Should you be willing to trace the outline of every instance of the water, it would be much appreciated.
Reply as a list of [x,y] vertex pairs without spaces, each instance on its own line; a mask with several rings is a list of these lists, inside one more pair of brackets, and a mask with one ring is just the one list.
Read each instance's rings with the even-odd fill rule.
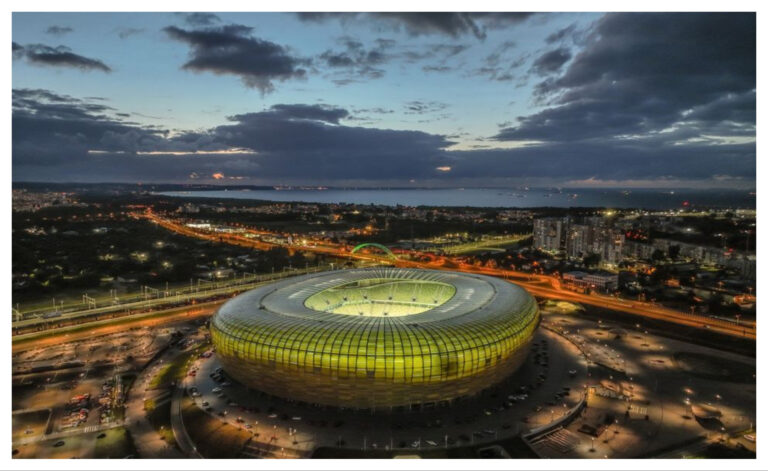
[[336,189],[318,190],[302,189],[280,190],[219,190],[159,192],[155,194],[177,197],[249,199],[282,202],[341,203],[417,206],[445,206],[511,208],[556,207],[598,207],[621,208],[671,209],[690,207],[740,208],[755,209],[756,197],[747,190],[636,190],[627,191],[616,189],[571,189],[553,190],[541,189],[515,190],[483,188],[449,189]]

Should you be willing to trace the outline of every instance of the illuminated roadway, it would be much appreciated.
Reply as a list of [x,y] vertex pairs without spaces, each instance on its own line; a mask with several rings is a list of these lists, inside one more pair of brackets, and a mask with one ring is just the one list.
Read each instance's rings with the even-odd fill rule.
[[[641,316],[709,330],[728,335],[752,339],[756,338],[756,326],[754,321],[743,321],[736,323],[714,318],[691,314],[663,307],[649,302],[625,300],[610,296],[579,293],[561,288],[558,278],[509,270],[473,266],[445,256],[439,256],[414,251],[406,252],[412,255],[428,258],[428,262],[405,260],[397,260],[364,253],[350,253],[350,247],[323,243],[317,243],[309,245],[270,242],[237,234],[205,232],[191,228],[182,223],[162,217],[148,209],[142,213],[132,213],[136,217],[145,218],[170,231],[183,235],[196,238],[265,250],[277,247],[284,247],[291,251],[302,251],[323,254],[331,256],[388,263],[401,267],[426,268],[458,271],[496,276],[511,280],[527,289],[530,293],[540,298],[557,299],[594,306]],[[274,235],[267,232],[246,230],[245,232],[255,237]]]

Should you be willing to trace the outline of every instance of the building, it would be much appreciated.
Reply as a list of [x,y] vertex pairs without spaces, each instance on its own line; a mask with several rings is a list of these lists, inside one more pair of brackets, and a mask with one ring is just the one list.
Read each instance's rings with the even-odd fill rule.
[[567,219],[559,218],[542,218],[534,220],[533,227],[533,239],[534,247],[541,250],[552,252],[558,252],[565,249],[565,244],[567,229]]
[[623,230],[612,228],[602,224],[596,224],[593,219],[589,224],[569,224],[566,240],[566,255],[571,259],[581,259],[591,254],[598,254],[600,258],[600,266],[614,268],[622,261],[624,254],[625,235]]
[[252,290],[225,303],[211,320],[211,334],[218,358],[227,373],[247,386],[277,396],[295,400],[341,407],[371,408],[433,403],[472,395],[506,378],[523,363],[540,320],[537,303],[523,288],[496,278],[441,271],[377,267],[320,273],[294,278]]
[[580,290],[595,290],[607,292],[615,290],[618,286],[618,274],[606,273],[588,273],[580,271],[572,271],[563,274],[563,283],[565,287]]
[[574,224],[569,226],[566,242],[566,255],[572,259],[580,259],[594,251],[594,231],[593,226],[581,224]]

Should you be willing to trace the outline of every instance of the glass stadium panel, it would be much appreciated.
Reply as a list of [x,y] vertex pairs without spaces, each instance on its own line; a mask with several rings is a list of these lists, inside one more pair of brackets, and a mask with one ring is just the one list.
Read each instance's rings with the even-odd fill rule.
[[508,282],[483,276],[424,270],[377,268],[328,272],[284,281],[248,292],[226,303],[213,318],[211,325],[212,338],[222,365],[232,377],[249,386],[276,395],[314,403],[363,408],[392,406],[451,399],[477,392],[513,373],[524,359],[539,321],[538,309],[534,299],[522,289]]

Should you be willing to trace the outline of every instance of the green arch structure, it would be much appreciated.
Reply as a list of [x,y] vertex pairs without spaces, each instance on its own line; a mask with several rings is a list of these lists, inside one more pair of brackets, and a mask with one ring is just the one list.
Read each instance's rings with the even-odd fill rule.
[[389,257],[393,259],[397,259],[396,255],[387,247],[381,244],[375,243],[361,243],[353,248],[350,253],[351,255],[361,249],[369,246],[377,248],[383,251]]

